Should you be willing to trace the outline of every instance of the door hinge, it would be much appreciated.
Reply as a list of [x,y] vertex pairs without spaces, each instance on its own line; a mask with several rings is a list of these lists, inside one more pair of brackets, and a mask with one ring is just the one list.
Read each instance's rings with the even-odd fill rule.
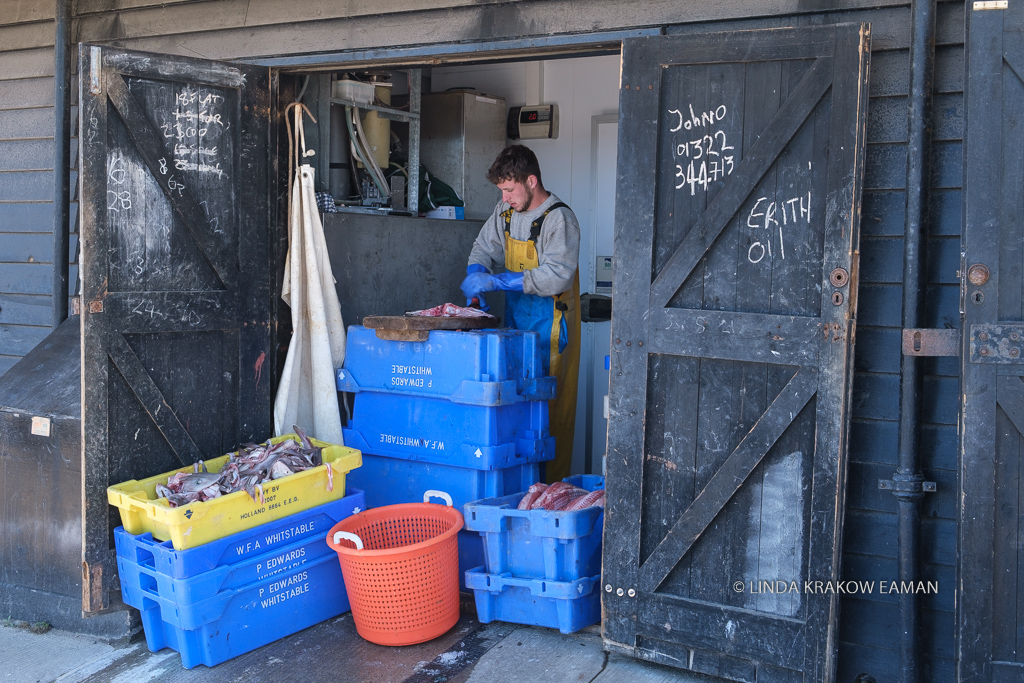
[[1008,0],[982,0],[973,2],[973,11],[988,10],[1003,10],[1008,9]]
[[1021,363],[1024,352],[1024,324],[979,324],[970,326],[970,362],[977,363],[1014,364]]
[[956,329],[940,329],[906,328],[902,330],[902,354],[908,356],[937,357],[953,356],[960,356],[960,332]]
[[102,49],[98,46],[92,46],[90,50],[90,92],[97,95],[102,93],[101,81],[102,67]]

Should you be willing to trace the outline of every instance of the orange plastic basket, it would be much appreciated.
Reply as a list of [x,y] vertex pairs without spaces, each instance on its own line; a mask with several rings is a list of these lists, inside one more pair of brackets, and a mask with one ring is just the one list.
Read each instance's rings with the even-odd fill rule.
[[[423,503],[400,504],[367,510],[342,520],[331,529],[326,542],[338,554],[356,629],[360,636],[373,643],[395,646],[416,644],[438,637],[454,626],[459,617],[458,550],[457,534],[464,524],[463,515],[454,507],[448,493],[427,491]],[[432,496],[446,499],[447,505],[426,503]]]

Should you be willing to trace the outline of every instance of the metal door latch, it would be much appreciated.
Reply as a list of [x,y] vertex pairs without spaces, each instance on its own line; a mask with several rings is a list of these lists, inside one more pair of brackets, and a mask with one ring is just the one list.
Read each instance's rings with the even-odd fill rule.
[[902,354],[908,356],[936,357],[955,356],[960,356],[960,333],[958,329],[937,329],[907,328],[902,330]]

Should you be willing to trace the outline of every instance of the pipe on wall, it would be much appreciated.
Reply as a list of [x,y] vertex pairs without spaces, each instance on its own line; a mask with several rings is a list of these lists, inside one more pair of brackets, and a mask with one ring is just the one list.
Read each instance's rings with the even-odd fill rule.
[[[911,0],[910,76],[907,167],[906,173],[905,242],[904,252],[902,325],[904,329],[924,327],[926,275],[925,261],[928,230],[928,208],[932,130],[932,100],[935,46],[936,0]],[[920,464],[921,356],[902,355],[901,362],[898,466],[893,478],[893,491],[898,503],[898,573],[901,581],[916,581],[920,579],[920,503],[923,497],[924,479]],[[900,639],[900,683],[917,683],[921,680],[920,649],[920,601],[918,596],[911,592],[899,595]]]
[[55,121],[54,142],[53,244],[52,313],[52,327],[56,328],[68,317],[70,218],[70,99],[70,48],[71,0],[56,0],[54,60],[54,117]]

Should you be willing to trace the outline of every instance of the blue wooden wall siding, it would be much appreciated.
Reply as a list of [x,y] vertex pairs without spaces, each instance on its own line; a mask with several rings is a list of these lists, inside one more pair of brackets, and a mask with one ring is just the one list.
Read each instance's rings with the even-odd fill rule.
[[[909,52],[903,48],[879,50],[872,55],[866,166],[861,227],[861,272],[847,504],[842,568],[844,577],[856,580],[893,580],[898,577],[896,500],[890,492],[878,490],[878,481],[891,479],[897,465],[901,329]],[[923,680],[953,680],[957,473],[958,360],[952,357],[925,361],[921,449],[924,477],[938,484],[938,493],[927,494],[922,504],[922,578],[939,582],[939,593],[922,598]],[[963,48],[963,7],[959,2],[940,5],[934,86],[932,164],[928,250],[926,328],[958,328],[962,167],[964,53]],[[897,680],[899,627],[897,595],[877,593],[842,599],[840,626],[839,681],[851,681],[863,671],[880,680]]]
[[[896,503],[891,493],[878,490],[879,479],[890,479],[896,467],[900,350],[910,19],[909,7],[888,8],[672,26],[668,32],[683,33],[844,21],[871,21],[873,30],[867,161],[862,218],[860,292],[843,568],[844,579],[876,581],[875,594],[843,597],[840,622],[839,681],[848,682],[864,671],[880,681],[897,680],[899,623],[896,596],[877,593],[877,581],[897,579]],[[52,49],[42,46],[8,49],[0,28],[0,209],[0,374],[49,332],[52,204]],[[926,680],[953,680],[956,526],[958,373],[956,359],[937,359],[926,362],[922,449],[926,479],[938,483],[938,493],[927,494],[923,503],[922,555],[924,578],[939,582],[939,594],[924,597],[923,649]],[[958,278],[961,212],[964,54],[964,2],[941,2],[939,7],[935,84],[933,161],[926,326],[960,327]],[[77,221],[77,204],[72,209],[72,227]],[[72,260],[78,251],[72,240]]]
[[[6,371],[50,332],[52,278],[54,86],[53,75],[53,2],[16,4],[14,16],[0,17],[0,110],[0,375]],[[71,173],[73,199],[69,229],[74,233],[77,222],[77,106],[72,110]],[[72,264],[77,260],[77,235],[72,234],[70,253]],[[70,276],[72,290],[76,281],[77,271],[73,264]],[[77,93],[72,102],[77,105]]]

